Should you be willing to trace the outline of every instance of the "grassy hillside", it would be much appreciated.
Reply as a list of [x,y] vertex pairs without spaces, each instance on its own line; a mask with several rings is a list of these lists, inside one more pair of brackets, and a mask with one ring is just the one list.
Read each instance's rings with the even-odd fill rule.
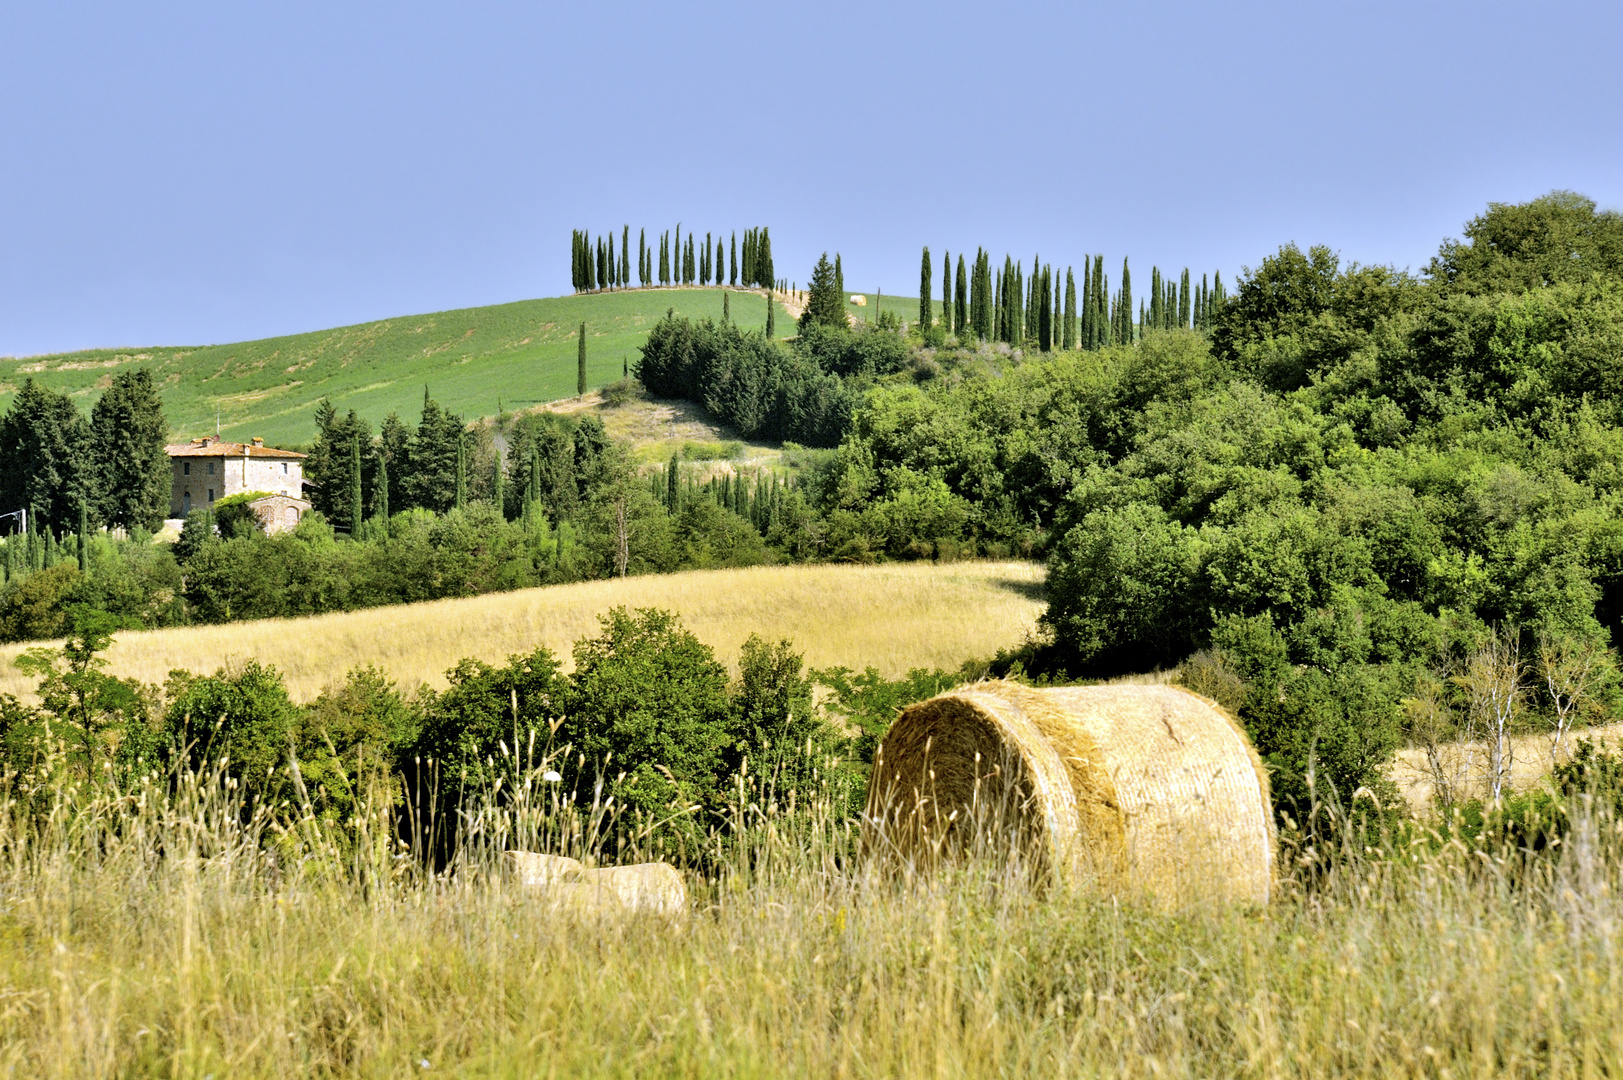
[[[1043,569],[1034,563],[978,563],[942,564],[915,563],[874,566],[806,565],[692,572],[583,583],[300,619],[121,633],[107,654],[110,672],[160,684],[177,665],[210,672],[230,659],[256,658],[279,667],[295,697],[308,699],[356,665],[376,664],[407,686],[423,681],[443,687],[443,672],[464,656],[495,661],[545,644],[567,663],[573,641],[597,633],[596,615],[616,605],[672,609],[729,664],[749,634],[791,639],[811,666],[875,667],[894,677],[914,667],[957,667],[962,661],[1017,644],[1033,628],[1041,607]],[[0,647],[0,692],[29,698],[33,685],[11,663],[27,645]]]
[[[353,408],[377,422],[391,410],[415,424],[426,383],[439,403],[470,418],[496,414],[499,405],[556,400],[576,391],[576,332],[582,320],[588,324],[588,383],[595,388],[620,377],[623,361],[632,360],[649,327],[670,308],[691,317],[721,317],[722,289],[653,289],[544,299],[396,318],[297,335],[215,346],[96,350],[28,358],[0,358],[0,411],[28,376],[75,397],[86,412],[118,368],[148,365],[163,389],[167,418],[178,436],[191,437],[214,431],[217,409],[224,434],[231,439],[259,435],[275,443],[301,443],[313,437],[313,405],[325,395],[341,408]],[[758,293],[732,293],[733,319],[746,328],[765,325],[766,300]],[[775,320],[780,334],[792,333],[793,325],[781,307]]]

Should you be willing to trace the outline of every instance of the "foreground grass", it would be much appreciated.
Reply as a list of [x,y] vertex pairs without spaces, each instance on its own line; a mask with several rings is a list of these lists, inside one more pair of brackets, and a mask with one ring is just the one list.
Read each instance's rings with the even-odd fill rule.
[[[469,419],[496,415],[498,407],[566,398],[577,393],[577,328],[585,321],[588,332],[588,385],[594,389],[621,377],[624,363],[635,358],[649,328],[670,309],[689,317],[721,319],[724,291],[730,291],[733,320],[745,328],[764,328],[767,302],[762,293],[714,288],[673,288],[568,296],[419,315],[256,341],[210,346],[96,350],[27,358],[0,358],[0,412],[27,377],[77,397],[86,412],[114,372],[126,367],[150,367],[163,395],[166,417],[178,438],[215,432],[217,410],[226,438],[264,437],[274,443],[302,443],[314,438],[313,406],[325,395],[341,410],[353,408],[376,425],[392,410],[414,425],[420,412],[425,382],[441,405]],[[781,309],[777,319],[785,334],[792,329]]]
[[682,924],[627,917],[608,922],[559,914],[476,857],[432,878],[403,855],[392,874],[347,864],[318,839],[242,828],[223,797],[180,784],[183,797],[165,804],[152,787],[84,809],[0,807],[0,1067],[27,1076],[653,1076],[729,1077],[1178,1076],[1615,1076],[1623,1065],[1623,911],[1617,892],[1620,838],[1614,823],[1584,819],[1562,855],[1525,863],[1456,847],[1399,849],[1350,858],[1310,895],[1290,885],[1271,908],[1149,912],[1092,895],[1038,893],[979,865],[932,883],[870,872],[854,858],[850,827],[815,807],[795,825],[775,815],[751,818],[741,848],[721,849],[706,878],[690,875],[693,909]]
[[[1025,562],[969,562],[953,564],[912,563],[871,566],[797,565],[642,576],[286,620],[121,633],[106,654],[111,674],[159,684],[174,667],[209,673],[231,659],[256,658],[280,668],[295,699],[309,700],[356,665],[376,664],[404,685],[444,685],[444,672],[463,656],[498,661],[545,644],[569,666],[572,642],[598,632],[597,615],[616,605],[663,608],[678,613],[688,628],[730,663],[749,634],[791,639],[811,666],[875,667],[892,678],[916,667],[957,669],[966,657],[986,657],[1023,639],[1041,612],[1042,567]],[[31,699],[33,685],[11,662],[27,645],[0,647],[0,692]]]

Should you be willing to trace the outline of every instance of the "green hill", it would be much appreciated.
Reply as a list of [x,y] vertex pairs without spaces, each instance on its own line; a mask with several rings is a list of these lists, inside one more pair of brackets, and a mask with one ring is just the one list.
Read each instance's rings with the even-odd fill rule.
[[[222,433],[230,439],[258,436],[280,445],[304,443],[314,436],[313,407],[324,396],[377,422],[392,410],[415,424],[426,383],[440,404],[470,419],[495,414],[498,408],[570,397],[576,392],[577,327],[584,320],[588,330],[588,382],[593,389],[619,378],[649,329],[668,309],[697,318],[722,316],[723,290],[714,288],[640,290],[543,299],[395,318],[323,331],[226,345],[98,350],[25,358],[0,358],[0,412],[28,376],[75,397],[85,413],[118,368],[147,365],[162,388],[167,418],[179,438],[214,432],[217,410]],[[760,293],[731,291],[733,320],[745,327],[763,327],[767,302]],[[779,335],[793,333],[793,322],[780,306],[775,322]]]

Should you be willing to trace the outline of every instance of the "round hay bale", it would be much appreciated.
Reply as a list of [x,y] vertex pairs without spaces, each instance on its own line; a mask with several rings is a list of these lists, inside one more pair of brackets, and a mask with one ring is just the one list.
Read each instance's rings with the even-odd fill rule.
[[571,876],[571,881],[612,893],[627,910],[676,917],[685,913],[687,904],[685,884],[680,873],[674,867],[662,862],[595,869],[584,869]]
[[868,851],[929,869],[943,859],[982,854],[1008,859],[1044,878],[1100,887],[1115,895],[1149,897],[1171,905],[1206,899],[1265,903],[1272,889],[1275,840],[1266,772],[1239,725],[1214,703],[1174,686],[1122,685],[1036,689],[1009,682],[981,682],[905,708],[877,750],[863,827]]
[[544,886],[569,880],[577,873],[586,869],[582,863],[572,858],[561,856],[515,850],[507,850],[505,856],[521,886]]

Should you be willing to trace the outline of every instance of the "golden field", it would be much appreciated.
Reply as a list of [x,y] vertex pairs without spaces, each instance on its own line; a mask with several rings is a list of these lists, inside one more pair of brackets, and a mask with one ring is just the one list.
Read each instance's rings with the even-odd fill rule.
[[[1043,568],[1028,562],[968,562],[955,564],[805,565],[694,572],[572,584],[311,617],[121,633],[106,654],[112,674],[160,684],[172,668],[208,674],[230,661],[254,658],[280,669],[295,700],[309,700],[355,665],[376,664],[407,688],[421,682],[442,688],[446,669],[465,656],[496,662],[544,644],[569,668],[572,642],[597,633],[597,615],[619,605],[670,609],[725,662],[734,664],[739,646],[753,633],[791,640],[811,667],[874,667],[894,677],[916,667],[955,669],[963,662],[1021,642],[1042,610]],[[27,645],[0,647],[0,692],[31,699],[32,684],[11,662]]]

